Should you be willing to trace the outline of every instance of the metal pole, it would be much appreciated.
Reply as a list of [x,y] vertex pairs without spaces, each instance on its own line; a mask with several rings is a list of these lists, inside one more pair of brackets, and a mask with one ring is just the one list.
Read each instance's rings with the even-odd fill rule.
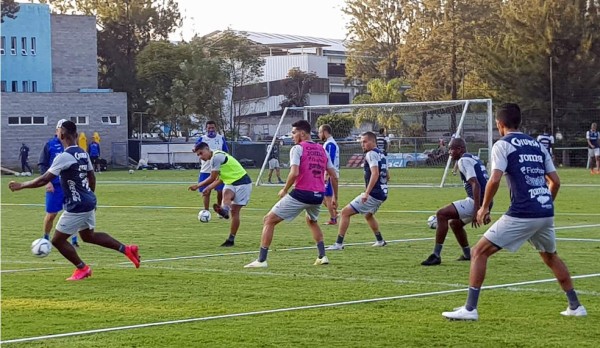
[[554,134],[554,116],[553,95],[553,59],[552,55],[549,59],[549,63],[550,85],[550,119],[551,117],[550,124],[551,128],[550,130],[552,137]]

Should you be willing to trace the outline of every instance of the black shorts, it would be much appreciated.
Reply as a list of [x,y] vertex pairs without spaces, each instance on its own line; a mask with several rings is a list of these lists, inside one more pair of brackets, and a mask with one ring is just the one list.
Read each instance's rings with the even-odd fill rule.
[[96,156],[94,157],[91,156],[90,159],[93,165],[96,165],[98,163],[99,157]]

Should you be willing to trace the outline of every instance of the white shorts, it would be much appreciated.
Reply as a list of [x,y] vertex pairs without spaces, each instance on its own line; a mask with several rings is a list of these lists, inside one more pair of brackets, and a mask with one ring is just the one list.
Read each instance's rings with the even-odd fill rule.
[[600,155],[600,148],[596,147],[598,148],[588,149],[589,155],[591,157],[599,157]]
[[458,212],[459,218],[465,225],[471,223],[473,219],[474,200],[468,196],[466,199],[460,200],[455,201],[452,203]]
[[268,161],[268,165],[270,170],[273,169],[280,168],[280,164],[278,159],[274,158],[273,158]]
[[363,194],[360,194],[352,201],[349,204],[356,212],[364,215],[370,213],[375,214],[381,205],[384,201],[379,200],[372,197],[373,196],[368,196],[367,201],[363,203],[362,200]]
[[232,202],[233,204],[243,206],[247,205],[250,199],[251,194],[252,190],[252,182],[247,184],[239,185],[224,185],[223,190],[231,190],[234,194],[234,198]]
[[510,251],[515,252],[527,241],[535,247],[538,251],[543,252],[552,253],[556,252],[556,245],[554,225],[554,217],[536,218],[517,218],[505,215],[501,215],[503,216],[497,221],[484,233],[484,237],[497,246]]
[[95,210],[90,211],[82,213],[63,212],[60,217],[55,228],[55,230],[65,234],[73,235],[82,230],[88,229],[93,230],[95,227]]
[[306,211],[306,216],[312,221],[317,221],[319,215],[320,209],[321,204],[309,204],[303,203],[288,194],[276,203],[270,211],[282,219],[288,221],[292,221],[296,217],[304,210]]

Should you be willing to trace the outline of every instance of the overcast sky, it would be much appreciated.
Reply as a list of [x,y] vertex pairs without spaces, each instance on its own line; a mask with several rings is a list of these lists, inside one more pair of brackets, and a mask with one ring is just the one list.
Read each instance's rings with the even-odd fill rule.
[[224,30],[230,27],[235,30],[253,31],[282,34],[291,34],[324,38],[345,39],[345,27],[347,19],[340,9],[345,5],[345,0],[202,0],[178,0],[180,11],[184,18],[183,27],[169,38],[173,40],[180,40],[181,36],[187,41],[195,34],[204,35],[217,30]]

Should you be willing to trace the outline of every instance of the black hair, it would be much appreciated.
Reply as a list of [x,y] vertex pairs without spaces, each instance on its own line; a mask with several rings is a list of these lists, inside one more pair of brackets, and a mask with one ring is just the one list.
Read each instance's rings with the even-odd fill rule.
[[74,138],[78,137],[77,136],[77,127],[75,123],[71,121],[64,121],[61,126],[62,131],[63,129],[63,134],[68,135]]
[[380,128],[379,130],[379,134],[383,135],[385,132],[385,128]]
[[207,121],[205,125],[207,126],[210,125],[215,125],[216,128],[216,122],[212,120],[208,120],[210,121]]
[[292,126],[299,130],[304,131],[308,134],[310,135],[311,131],[311,126],[309,122],[305,120],[300,120],[293,123]]
[[460,147],[466,149],[466,143],[464,139],[462,138],[454,138],[450,141],[449,146],[449,148],[458,147]]
[[209,149],[209,145],[208,144],[204,142],[201,142],[196,144],[193,151],[195,152],[199,150],[205,150]]
[[518,129],[521,123],[522,118],[521,113],[519,106],[515,103],[503,103],[498,109],[496,113],[496,118],[504,124],[507,128],[514,129]]
[[374,141],[375,142],[377,141],[377,137],[374,132],[368,131],[363,133],[362,132],[361,136],[365,136],[366,137],[370,140]]
[[332,127],[328,124],[324,124],[320,127],[322,127],[322,129],[330,134],[332,134]]

